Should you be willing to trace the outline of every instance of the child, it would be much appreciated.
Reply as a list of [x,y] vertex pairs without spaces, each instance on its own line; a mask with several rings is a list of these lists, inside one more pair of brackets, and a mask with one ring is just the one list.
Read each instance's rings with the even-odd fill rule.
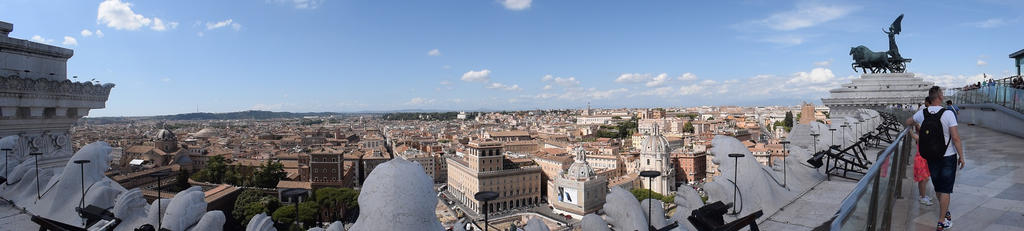
[[[914,180],[918,182],[919,192],[919,202],[924,205],[929,206],[933,205],[932,199],[926,195],[928,181],[930,177],[930,172],[927,165],[927,161],[920,155],[920,152],[917,152],[914,157],[914,163],[913,168]],[[912,138],[915,140],[915,145],[918,138],[917,133],[911,133]]]

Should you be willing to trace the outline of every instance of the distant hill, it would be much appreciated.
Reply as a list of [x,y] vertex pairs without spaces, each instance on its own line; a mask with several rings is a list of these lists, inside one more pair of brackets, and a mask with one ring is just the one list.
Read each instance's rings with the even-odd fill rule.
[[307,112],[299,113],[250,110],[250,111],[231,112],[223,113],[207,113],[203,112],[195,113],[189,113],[170,115],[148,116],[126,117],[106,117],[84,118],[93,122],[109,122],[129,120],[225,120],[248,119],[266,119],[289,118],[299,118],[307,116],[329,116],[334,115],[338,116],[347,115],[353,115],[350,113],[321,112]]

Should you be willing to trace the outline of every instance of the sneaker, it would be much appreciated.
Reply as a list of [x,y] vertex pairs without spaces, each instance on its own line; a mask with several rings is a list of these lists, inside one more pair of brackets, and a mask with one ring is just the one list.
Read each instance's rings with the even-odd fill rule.
[[931,200],[931,198],[927,196],[923,196],[925,197],[920,197],[919,200],[920,203],[927,206],[930,206],[934,204]]
[[937,231],[943,231],[952,227],[951,226],[948,222],[949,222],[949,220],[945,220],[945,222],[938,222],[936,228]]
[[952,226],[953,224],[950,213],[948,210],[947,213],[945,215],[944,223],[946,224],[947,228]]

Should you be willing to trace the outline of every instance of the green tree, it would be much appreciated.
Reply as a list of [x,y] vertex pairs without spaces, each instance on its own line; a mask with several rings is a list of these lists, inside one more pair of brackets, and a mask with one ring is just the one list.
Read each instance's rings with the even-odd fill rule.
[[188,182],[190,174],[188,170],[186,169],[182,169],[176,177],[176,187],[179,189],[183,190],[188,188],[192,186],[188,183]]
[[[318,207],[317,201],[306,201],[299,204],[299,221],[303,223],[307,228],[315,223],[315,217]],[[290,224],[294,222],[295,215],[295,208],[294,203],[290,205],[285,205],[278,208],[273,212],[272,217],[276,224]]]
[[207,181],[213,183],[222,183],[226,172],[227,168],[226,162],[223,156],[211,156],[207,162],[206,170],[208,170],[208,177]]
[[267,160],[266,164],[262,164],[259,170],[254,174],[253,181],[253,186],[264,188],[275,188],[280,180],[285,178],[287,175],[283,168],[283,164],[275,161]]
[[[638,201],[642,201],[646,199],[651,198],[656,200],[660,200],[666,203],[674,203],[674,198],[671,196],[665,196],[659,193],[652,191],[648,189],[638,188],[634,188],[629,191],[636,197]],[[650,197],[647,196],[650,195]]]
[[234,167],[229,167],[225,173],[223,179],[223,183],[231,185],[237,185],[242,186],[242,176],[238,173]]
[[257,214],[262,213],[270,214],[281,206],[279,201],[275,197],[264,195],[261,191],[250,189],[246,189],[240,193],[240,194],[236,199],[232,213],[233,217],[242,223],[242,226],[246,226],[250,219]]
[[683,131],[685,132],[689,132],[690,133],[694,132],[694,128],[693,124],[689,121],[687,121],[684,125]]
[[784,126],[788,128],[793,126],[794,122],[794,117],[791,111],[787,111],[785,115],[784,122]]

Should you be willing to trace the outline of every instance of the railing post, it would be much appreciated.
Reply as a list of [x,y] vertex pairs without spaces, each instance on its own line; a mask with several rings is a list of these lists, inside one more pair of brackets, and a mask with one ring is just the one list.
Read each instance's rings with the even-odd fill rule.
[[869,202],[869,209],[867,219],[867,225],[865,228],[866,231],[874,231],[875,229],[876,220],[878,208],[878,194],[879,186],[880,174],[875,174],[873,178],[869,180],[874,182],[872,187],[872,191]]

